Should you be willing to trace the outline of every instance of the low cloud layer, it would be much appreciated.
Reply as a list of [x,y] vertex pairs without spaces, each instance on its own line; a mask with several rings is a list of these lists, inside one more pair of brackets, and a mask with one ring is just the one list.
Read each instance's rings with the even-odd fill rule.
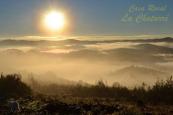
[[[70,81],[75,82],[81,80],[90,83],[94,83],[99,80],[103,80],[110,84],[115,82],[119,82],[123,85],[132,86],[138,85],[144,82],[152,85],[155,81],[161,79],[165,79],[172,74],[171,68],[173,67],[173,50],[171,46],[173,42],[173,38],[165,38],[161,39],[153,39],[131,40],[111,40],[99,41],[79,40],[71,39],[59,41],[54,41],[38,40],[34,41],[30,40],[4,40],[0,41],[0,71],[6,73],[11,73],[15,72],[24,74],[26,76],[31,73],[32,73],[44,82],[58,82],[59,78],[60,79],[68,80],[65,82]],[[52,73],[51,75],[47,74],[47,72]]]

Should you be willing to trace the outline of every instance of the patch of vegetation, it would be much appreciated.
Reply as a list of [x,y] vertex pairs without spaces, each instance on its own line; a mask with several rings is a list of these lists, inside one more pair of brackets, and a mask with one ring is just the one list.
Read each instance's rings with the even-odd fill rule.
[[[70,95],[76,97],[81,97],[85,98],[89,97],[106,98],[113,98],[120,101],[126,101],[142,103],[159,104],[166,104],[173,105],[173,81],[171,76],[170,78],[165,81],[158,81],[151,87],[145,85],[145,83],[143,83],[140,87],[136,87],[132,89],[130,89],[127,87],[122,86],[117,83],[115,83],[111,86],[106,85],[103,81],[98,81],[97,84],[93,85],[84,85],[80,84],[69,86],[53,84],[47,85],[39,85],[40,84],[32,79],[34,81],[32,86],[36,86],[37,87],[32,87],[34,91],[44,94],[55,95],[59,95],[61,96],[66,95]],[[35,84],[36,84],[38,85],[34,85]]]
[[20,97],[24,96],[29,95],[31,94],[31,90],[29,86],[28,86],[24,83],[21,81],[21,75],[17,74],[13,74],[5,75],[1,74],[0,79],[0,96],[3,97],[7,98],[10,97]]
[[[172,77],[165,81],[158,81],[153,87],[149,87],[144,84],[140,87],[138,87],[131,89],[122,86],[117,83],[115,83],[111,86],[106,85],[103,81],[99,81],[94,85],[88,85],[79,84],[70,86],[53,84],[49,85],[42,85],[33,79],[32,80],[31,88],[27,85],[21,81],[21,76],[17,74],[12,74],[8,75],[1,75],[0,80],[0,92],[1,96],[12,97],[19,97],[14,99],[19,102],[21,110],[16,113],[20,115],[26,114],[30,114],[45,115],[43,114],[52,115],[57,114],[62,115],[66,114],[67,115],[130,115],[153,114],[173,114],[173,82]],[[0,105],[0,114],[7,114],[10,112],[10,108],[8,106],[8,98],[7,101]],[[30,92],[33,91],[33,93]]]

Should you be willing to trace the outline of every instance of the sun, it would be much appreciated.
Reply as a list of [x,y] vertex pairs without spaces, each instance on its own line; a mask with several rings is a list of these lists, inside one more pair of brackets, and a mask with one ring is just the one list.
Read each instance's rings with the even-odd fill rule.
[[63,13],[61,12],[55,11],[51,11],[47,13],[44,17],[44,24],[48,30],[54,31],[58,31],[64,28],[65,24],[65,17]]

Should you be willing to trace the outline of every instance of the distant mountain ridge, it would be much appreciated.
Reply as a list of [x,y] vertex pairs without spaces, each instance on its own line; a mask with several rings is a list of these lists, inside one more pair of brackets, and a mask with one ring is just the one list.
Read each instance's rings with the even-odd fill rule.
[[119,74],[127,74],[125,73],[132,74],[144,74],[142,75],[148,74],[152,74],[156,76],[160,74],[161,75],[166,75],[167,73],[154,69],[146,67],[141,66],[137,66],[131,65],[133,66],[129,66],[119,70],[114,73]]
[[169,73],[160,71],[160,70],[155,69],[147,67],[139,66],[132,66],[134,65],[126,67],[125,67],[119,70],[115,71],[109,74],[113,77],[110,77],[115,80],[118,79],[120,81],[126,82],[126,84],[130,85],[137,84],[135,85],[139,85],[143,82],[152,84],[153,83],[157,81],[158,80],[165,79],[171,76]]
[[153,39],[142,39],[126,40],[105,40],[99,41],[83,40],[69,39],[56,41],[44,40],[15,40],[11,39],[3,40],[0,41],[0,46],[5,46],[9,45],[14,46],[26,46],[41,45],[53,45],[68,44],[89,44],[104,43],[109,43],[124,42],[132,42],[147,43],[152,42],[150,43],[157,42],[173,42],[173,38],[169,37],[165,37],[167,38]]
[[[109,60],[117,60],[123,62],[127,62],[144,63],[148,62],[152,63],[161,62],[166,62],[165,58],[162,56],[160,55],[172,55],[173,53],[173,48],[162,46],[150,44],[145,44],[147,43],[143,44],[133,45],[133,47],[129,48],[115,48],[107,50],[102,50],[102,51],[95,49],[80,49],[80,48],[74,51],[71,51],[67,53],[54,53],[42,52],[39,48],[37,49],[33,49],[26,51],[21,50],[23,49],[13,49],[15,48],[9,49],[5,49],[1,51],[0,50],[0,54],[5,54],[9,56],[17,55],[20,56],[31,56],[35,55],[36,56],[55,57],[55,58],[58,57],[72,59],[78,59],[76,58],[91,60],[96,60],[94,61],[101,60],[108,61],[109,63]],[[140,59],[139,57],[140,55]]]

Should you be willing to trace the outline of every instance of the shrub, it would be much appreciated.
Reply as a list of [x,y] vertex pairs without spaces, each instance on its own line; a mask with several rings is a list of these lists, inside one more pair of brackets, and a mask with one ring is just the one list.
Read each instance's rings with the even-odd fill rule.
[[24,96],[29,95],[31,94],[31,90],[29,86],[28,86],[24,83],[21,81],[21,75],[17,74],[11,74],[5,75],[1,74],[0,79],[0,96],[3,97],[9,97]]

